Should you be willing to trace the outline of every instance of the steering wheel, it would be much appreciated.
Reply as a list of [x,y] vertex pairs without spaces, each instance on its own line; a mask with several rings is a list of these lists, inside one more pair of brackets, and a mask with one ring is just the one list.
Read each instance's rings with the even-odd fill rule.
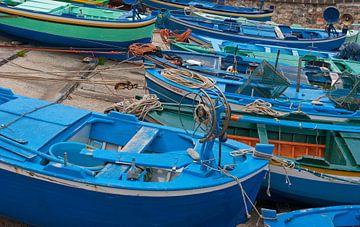
[[[210,90],[199,89],[195,92],[190,92],[183,96],[180,102],[179,107],[179,119],[182,126],[186,132],[193,137],[200,132],[204,134],[199,141],[202,142],[208,141],[217,138],[224,140],[229,123],[231,114],[231,109],[229,104],[224,94],[218,87],[214,86],[214,88]],[[184,115],[182,110],[186,106],[193,110],[193,114],[194,122],[192,126],[187,125],[185,126],[183,119]],[[220,121],[222,118],[224,115],[224,120],[222,126],[220,126]],[[192,103],[186,105],[185,102],[189,103],[188,100],[192,98]]]

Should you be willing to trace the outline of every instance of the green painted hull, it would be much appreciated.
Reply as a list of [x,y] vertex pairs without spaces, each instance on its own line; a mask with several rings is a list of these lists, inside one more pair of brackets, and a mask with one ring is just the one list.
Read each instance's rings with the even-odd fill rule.
[[117,28],[103,28],[83,26],[44,21],[21,17],[12,17],[9,15],[4,13],[0,13],[0,25],[18,28],[34,32],[42,33],[71,38],[80,39],[90,39],[95,41],[104,42],[128,42],[134,40],[151,39],[152,35],[155,25],[153,24],[144,27],[136,28],[121,29]]
[[[299,165],[330,170],[347,171],[357,172],[360,177],[360,167],[355,161],[353,156],[360,156],[356,150],[352,150],[356,144],[360,144],[360,138],[357,137],[358,133],[353,133],[349,132],[345,133],[330,130],[311,130],[300,127],[298,122],[296,127],[291,127],[270,125],[264,125],[260,127],[267,130],[259,130],[258,123],[230,121],[228,132],[229,135],[233,135],[258,139],[262,142],[275,141],[279,141],[293,143],[318,144],[325,147],[323,158],[315,157],[306,157],[306,159],[294,159]],[[164,125],[187,129],[191,131],[194,127],[193,106],[183,105],[180,110],[178,104],[163,104],[163,111],[153,111],[148,114],[146,120]],[[356,123],[347,123],[346,126],[355,126]],[[233,110],[233,114],[240,114],[236,113]],[[360,127],[360,121],[357,125]]]
[[131,12],[124,11],[92,6],[80,5],[50,0],[29,0],[21,3],[11,0],[6,0],[7,5],[0,5],[0,30],[11,35],[20,37],[63,47],[82,47],[111,48],[126,47],[135,42],[147,43],[151,41],[152,36],[152,32],[155,26],[155,17],[151,15],[146,15],[140,14],[134,19]]

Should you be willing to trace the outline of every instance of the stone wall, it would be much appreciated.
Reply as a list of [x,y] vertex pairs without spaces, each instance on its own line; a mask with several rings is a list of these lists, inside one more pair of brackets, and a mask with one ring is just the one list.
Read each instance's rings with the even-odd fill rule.
[[[324,27],[325,23],[323,19],[323,11],[327,6],[332,5],[336,6],[339,10],[341,14],[345,13],[349,13],[354,17],[355,21],[354,23],[360,23],[360,0],[266,0],[265,6],[274,5],[275,7],[275,12],[272,20],[277,23],[287,24],[289,25],[294,24],[298,24],[309,27]],[[239,5],[247,6],[256,7],[258,1],[250,0],[243,0],[239,1],[235,0],[228,0],[226,4],[236,5],[241,6]],[[338,24],[335,26],[340,27],[340,25]]]

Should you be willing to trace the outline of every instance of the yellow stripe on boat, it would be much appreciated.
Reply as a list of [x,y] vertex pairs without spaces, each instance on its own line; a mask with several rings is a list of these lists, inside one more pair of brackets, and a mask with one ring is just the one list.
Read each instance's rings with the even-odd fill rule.
[[[360,179],[360,172],[346,171],[339,170],[335,170],[320,168],[305,166],[306,165],[301,165],[302,168],[305,168],[309,170],[317,172],[321,174],[325,174],[338,176],[341,177],[341,176],[348,177],[359,177]],[[280,166],[280,164],[273,161],[272,160],[271,165]]]
[[151,19],[151,20],[135,22],[128,23],[126,22],[115,22],[93,21],[74,18],[67,18],[56,16],[42,14],[30,12],[22,10],[12,9],[4,7],[0,7],[0,12],[12,15],[30,18],[40,20],[59,23],[70,24],[82,26],[87,26],[107,28],[135,28],[144,27],[149,25],[155,23],[156,19],[156,18]]

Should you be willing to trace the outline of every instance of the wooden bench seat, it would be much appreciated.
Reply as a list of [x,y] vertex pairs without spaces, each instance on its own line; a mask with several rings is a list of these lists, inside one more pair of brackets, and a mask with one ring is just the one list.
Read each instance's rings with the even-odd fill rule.
[[[139,131],[135,134],[121,150],[120,152],[135,153],[140,153],[144,151],[156,137],[159,131],[159,130],[155,128],[145,127],[141,127]],[[129,167],[128,165],[124,165],[108,163],[96,176],[97,177],[112,179],[119,179],[121,175],[127,171]]]

